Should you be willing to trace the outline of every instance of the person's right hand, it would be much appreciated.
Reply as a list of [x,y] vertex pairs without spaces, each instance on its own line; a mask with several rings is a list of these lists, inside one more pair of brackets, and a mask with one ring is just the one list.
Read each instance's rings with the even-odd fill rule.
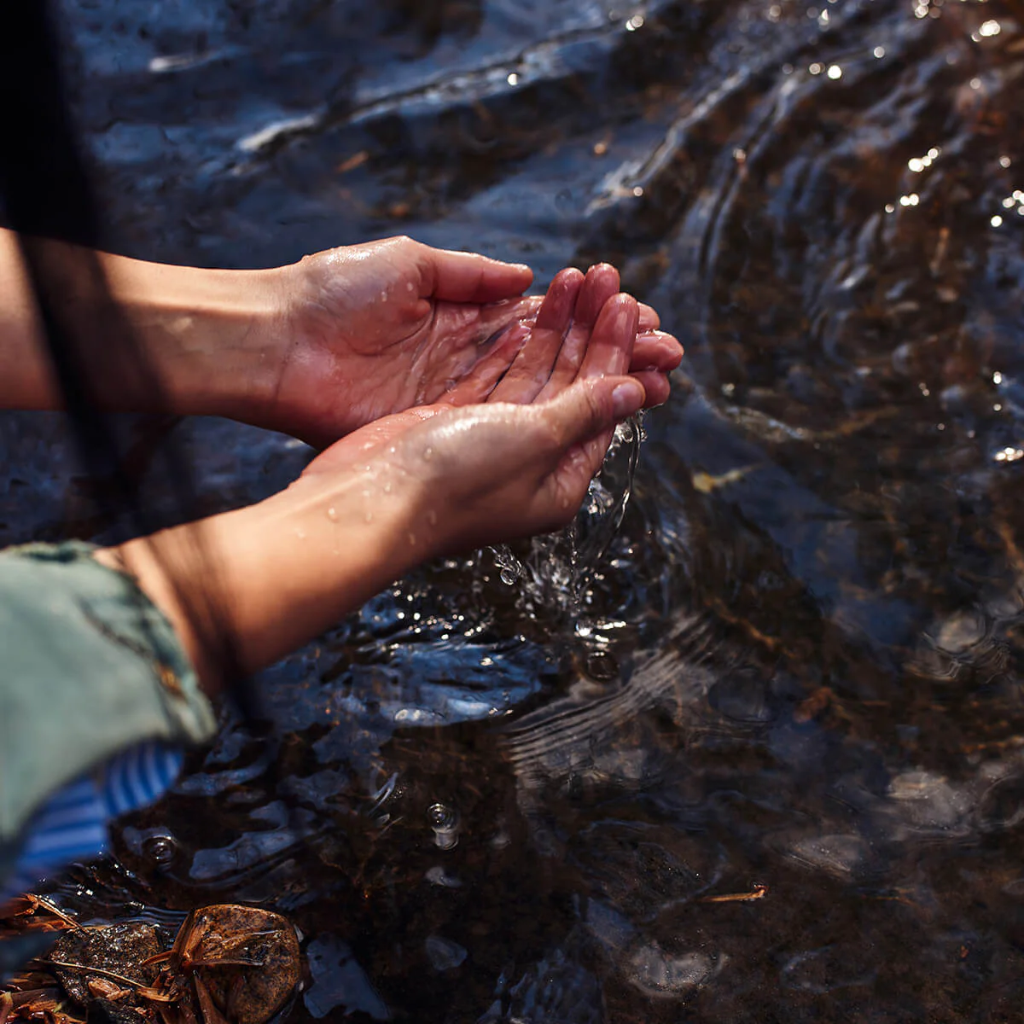
[[637,336],[639,312],[635,299],[618,294],[605,301],[591,324],[588,309],[596,285],[570,269],[555,278],[534,323],[513,327],[522,334],[503,340],[507,370],[493,380],[484,402],[459,406],[465,395],[452,391],[445,402],[384,417],[347,436],[319,456],[290,488],[260,503],[96,553],[105,564],[126,567],[176,627],[209,690],[218,687],[222,673],[213,639],[226,623],[232,630],[241,666],[249,672],[267,665],[331,625],[426,558],[556,529],[573,519],[602,461],[616,423],[642,408],[645,389],[628,372]]
[[639,326],[639,308],[630,295],[607,295],[607,279],[601,271],[585,276],[571,269],[556,276],[533,323],[514,326],[492,351],[489,367],[445,396],[443,402],[382,418],[337,443],[312,462],[304,474],[307,485],[324,474],[364,473],[368,495],[366,511],[373,516],[372,504],[413,494],[420,521],[408,531],[412,544],[426,552],[461,550],[552,530],[572,521],[603,458],[615,424],[642,408],[644,389],[628,373]]

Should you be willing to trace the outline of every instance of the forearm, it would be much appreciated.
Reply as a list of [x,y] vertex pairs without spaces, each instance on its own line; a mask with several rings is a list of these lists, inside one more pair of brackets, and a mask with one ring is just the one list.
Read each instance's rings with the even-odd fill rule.
[[[78,343],[96,402],[105,410],[121,412],[152,411],[160,406],[148,382],[130,369],[112,342],[116,316],[131,329],[133,342],[160,383],[165,411],[182,414],[216,413],[244,418],[265,401],[274,384],[272,361],[261,358],[260,341],[277,315],[277,271],[225,271],[160,265],[99,252],[94,257],[117,308],[100,304],[82,249],[61,242],[27,239],[45,265],[51,283],[53,310]],[[16,235],[0,229],[0,408],[53,409],[62,407],[61,395],[51,366],[34,297]]]
[[224,681],[209,640],[218,630],[229,629],[244,673],[257,671],[305,643],[361,605],[429,554],[412,532],[415,515],[408,495],[386,494],[368,477],[352,476],[326,486],[321,478],[302,479],[288,490],[254,506],[210,518],[96,553],[104,564],[126,569],[170,620],[196,666],[206,691],[215,692]]

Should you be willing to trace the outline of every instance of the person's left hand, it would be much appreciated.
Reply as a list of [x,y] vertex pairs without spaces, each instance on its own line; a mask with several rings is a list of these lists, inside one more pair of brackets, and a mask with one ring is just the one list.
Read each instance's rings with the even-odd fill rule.
[[[327,443],[383,416],[442,400],[450,393],[462,404],[481,401],[498,375],[509,369],[518,354],[509,337],[524,337],[540,311],[542,298],[521,296],[533,278],[529,267],[498,262],[479,255],[435,249],[404,237],[320,252],[282,270],[282,314],[274,328],[282,346],[279,372],[265,422],[316,444]],[[656,311],[641,304],[639,332],[630,369],[646,388],[648,405],[660,404],[668,395],[667,376],[683,355],[677,339],[661,331]],[[586,336],[606,299],[618,291],[619,277],[614,268],[602,264],[589,272],[582,320],[574,330],[577,337]]]

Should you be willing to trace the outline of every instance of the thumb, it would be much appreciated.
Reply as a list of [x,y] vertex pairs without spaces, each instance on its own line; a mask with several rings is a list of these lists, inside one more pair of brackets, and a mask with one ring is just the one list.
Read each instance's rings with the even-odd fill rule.
[[479,254],[430,249],[428,253],[427,282],[430,294],[437,299],[454,302],[487,303],[521,295],[532,281],[533,274],[529,267],[521,264],[508,264]]
[[631,376],[610,376],[600,378],[580,379],[551,401],[534,407],[539,410],[548,410],[560,444],[564,447],[586,443],[610,431],[619,422],[636,413],[642,407],[646,397],[643,386]]

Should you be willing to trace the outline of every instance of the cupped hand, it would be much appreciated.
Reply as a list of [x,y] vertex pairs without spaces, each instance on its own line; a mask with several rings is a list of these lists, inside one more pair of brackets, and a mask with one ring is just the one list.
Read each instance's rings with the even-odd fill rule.
[[[465,380],[436,403],[382,418],[338,442],[311,463],[298,486],[355,474],[366,489],[367,512],[413,494],[417,512],[409,540],[425,554],[456,551],[557,529],[572,520],[584,498],[591,478],[599,469],[616,423],[638,411],[645,399],[643,388],[628,372],[637,338],[640,308],[627,294],[605,297],[597,307],[599,292],[576,270],[558,274],[531,323],[514,325],[515,337],[502,339],[488,357],[486,394],[479,393],[477,380]],[[495,379],[494,367],[504,363],[506,369]]]
[[[480,401],[519,355],[514,342],[525,338],[541,311],[542,299],[521,295],[533,278],[529,267],[498,262],[479,255],[438,250],[403,237],[321,252],[281,271],[283,311],[274,331],[281,340],[280,367],[265,420],[272,426],[323,445],[378,418],[416,406],[434,403],[455,392],[460,405]],[[677,365],[683,351],[674,337],[659,330],[659,318],[651,307],[639,306],[639,333],[629,368],[646,389],[648,405],[658,404],[668,396],[667,374]],[[587,337],[604,302],[619,290],[619,274],[609,265],[599,265],[588,272],[579,322],[572,327],[576,344]]]

